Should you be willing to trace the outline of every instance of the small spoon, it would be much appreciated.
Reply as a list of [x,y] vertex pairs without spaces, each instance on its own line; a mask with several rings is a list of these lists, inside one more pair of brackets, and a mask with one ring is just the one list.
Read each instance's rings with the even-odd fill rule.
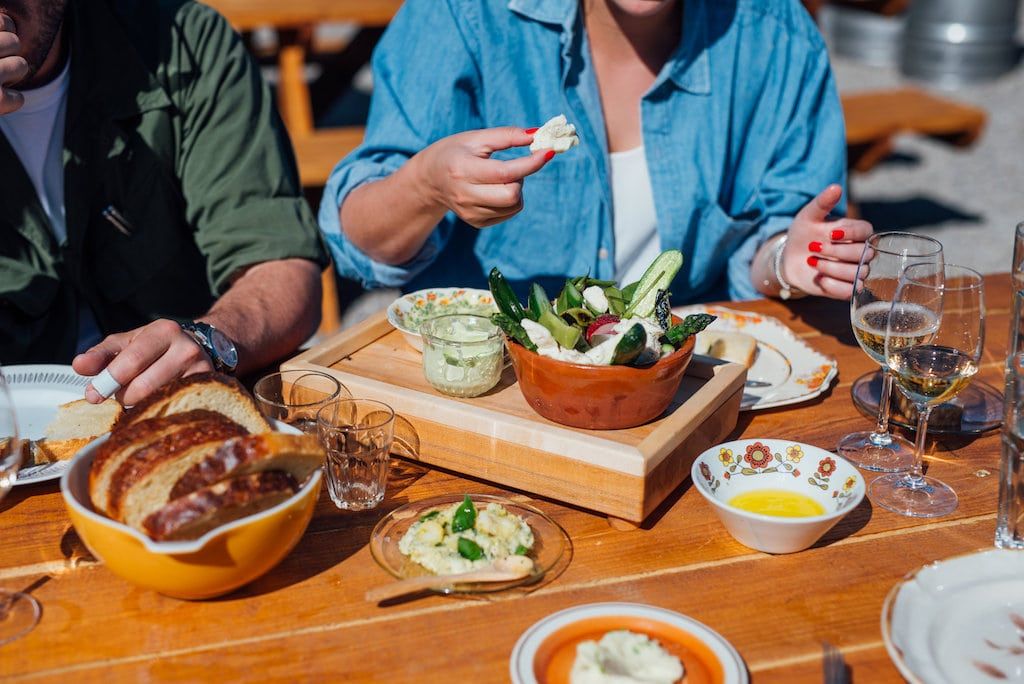
[[500,582],[520,579],[530,574],[534,568],[534,563],[528,556],[512,555],[495,561],[491,564],[470,572],[445,575],[432,575],[408,578],[368,590],[365,595],[366,601],[379,602],[430,589],[438,589],[455,584],[481,582]]

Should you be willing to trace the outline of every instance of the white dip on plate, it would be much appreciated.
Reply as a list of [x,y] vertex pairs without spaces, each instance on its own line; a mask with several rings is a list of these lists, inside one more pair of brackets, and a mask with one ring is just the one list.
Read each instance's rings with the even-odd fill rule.
[[673,684],[683,678],[684,670],[681,660],[669,653],[656,641],[646,635],[624,630],[615,630],[605,634],[599,642],[585,641],[578,644],[576,657],[570,675],[570,684]]
[[[526,522],[497,503],[489,503],[484,509],[477,511],[474,527],[458,532],[452,532],[453,519],[462,502],[457,502],[445,508],[428,512],[412,525],[399,542],[399,550],[418,564],[438,575],[468,572],[491,563],[496,560],[513,555],[523,555],[534,545],[534,534]],[[459,553],[459,538],[471,540],[482,549],[483,555],[475,560],[470,560]]]

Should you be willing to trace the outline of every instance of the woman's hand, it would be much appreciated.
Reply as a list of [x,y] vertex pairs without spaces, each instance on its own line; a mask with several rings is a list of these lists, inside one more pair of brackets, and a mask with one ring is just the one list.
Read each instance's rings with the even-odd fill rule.
[[418,176],[434,202],[454,212],[464,221],[477,228],[493,225],[509,218],[522,210],[522,184],[524,178],[540,170],[555,154],[553,150],[535,152],[529,155],[506,161],[494,160],[489,157],[496,151],[528,145],[532,142],[534,128],[529,131],[514,127],[502,127],[464,132],[446,137],[425,148],[415,157]]
[[866,221],[846,218],[836,220],[827,218],[842,197],[842,186],[830,185],[796,215],[788,231],[781,264],[783,276],[791,286],[809,294],[847,300],[852,296],[855,277],[865,241],[874,232],[871,224]]

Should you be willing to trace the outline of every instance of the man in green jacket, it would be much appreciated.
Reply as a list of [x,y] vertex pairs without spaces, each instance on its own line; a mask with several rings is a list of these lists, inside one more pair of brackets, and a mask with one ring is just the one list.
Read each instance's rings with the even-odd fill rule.
[[267,88],[239,37],[213,9],[185,0],[0,0],[0,363],[71,363],[79,373],[96,377],[85,393],[93,402],[121,387],[120,399],[130,405],[177,376],[214,368],[245,373],[290,353],[314,331],[319,319],[320,273],[326,261],[314,219],[301,194],[290,145]]

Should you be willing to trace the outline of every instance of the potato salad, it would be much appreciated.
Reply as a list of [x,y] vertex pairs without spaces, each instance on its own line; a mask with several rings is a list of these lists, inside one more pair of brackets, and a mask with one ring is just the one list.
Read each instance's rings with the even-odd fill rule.
[[462,502],[453,504],[446,508],[430,511],[414,522],[399,542],[399,551],[434,574],[453,574],[471,571],[511,555],[527,555],[534,544],[534,535],[529,525],[521,518],[497,503],[490,503],[479,512],[469,496],[465,496]]
[[577,647],[577,654],[570,675],[570,684],[673,684],[683,678],[684,668],[679,658],[666,651],[658,642],[645,635],[626,630],[615,630],[605,634],[600,641],[582,641]]

